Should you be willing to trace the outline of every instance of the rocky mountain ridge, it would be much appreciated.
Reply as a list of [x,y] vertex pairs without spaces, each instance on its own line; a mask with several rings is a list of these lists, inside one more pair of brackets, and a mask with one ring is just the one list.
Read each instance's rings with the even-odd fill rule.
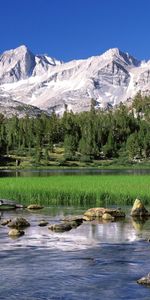
[[[32,105],[32,110],[34,106],[49,113],[54,109],[57,113],[62,114],[66,106],[75,112],[85,111],[90,109],[91,99],[95,99],[96,107],[105,108],[117,105],[121,102],[125,102],[135,96],[138,91],[145,93],[149,93],[150,89],[150,61],[144,62],[139,61],[127,53],[122,52],[117,48],[110,49],[101,55],[89,57],[88,59],[75,60],[68,62],[63,62],[50,57],[46,55],[35,55],[24,45],[15,49],[7,51],[0,55],[0,108],[5,102],[14,101],[14,106],[18,102],[24,105]],[[7,109],[4,113],[7,115]],[[20,113],[16,110],[18,114]]]

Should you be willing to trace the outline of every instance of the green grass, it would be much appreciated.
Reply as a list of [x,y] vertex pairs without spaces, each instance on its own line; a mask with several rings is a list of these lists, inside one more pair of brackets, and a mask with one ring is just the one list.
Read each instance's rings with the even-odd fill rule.
[[22,203],[35,203],[47,205],[86,205],[95,206],[104,205],[106,206],[110,204],[125,205],[132,204],[135,198],[141,198],[145,204],[150,204],[150,175],[99,175],[101,176],[93,175],[82,175],[76,176],[72,175],[70,176],[60,176],[40,177],[0,178],[0,198],[12,199]]

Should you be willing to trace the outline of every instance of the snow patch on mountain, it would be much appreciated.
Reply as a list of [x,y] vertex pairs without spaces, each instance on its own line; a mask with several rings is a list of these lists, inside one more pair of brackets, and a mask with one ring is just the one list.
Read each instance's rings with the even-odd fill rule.
[[97,107],[105,108],[117,105],[121,102],[125,102],[130,98],[134,97],[137,92],[141,90],[144,94],[150,92],[150,61],[139,61],[132,56],[119,50],[118,48],[113,48],[98,56],[93,56],[87,59],[75,60],[64,63],[46,55],[34,55],[25,45],[18,48],[4,52],[0,57],[0,98],[2,94],[8,99],[35,106],[50,112],[54,110],[58,113],[62,114],[66,106],[75,112],[85,111],[90,109],[91,99],[95,98]]

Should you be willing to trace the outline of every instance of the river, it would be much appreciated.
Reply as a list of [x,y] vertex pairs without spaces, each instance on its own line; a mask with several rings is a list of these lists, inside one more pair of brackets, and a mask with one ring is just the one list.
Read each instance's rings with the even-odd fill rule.
[[78,207],[49,207],[37,212],[30,212],[27,210],[21,210],[5,212],[1,213],[1,219],[6,218],[12,218],[20,215],[26,218],[30,222],[31,226],[25,230],[25,235],[17,239],[11,239],[8,235],[8,226],[0,226],[0,300],[74,300],[78,299],[95,300],[106,299],[117,300],[121,299],[142,300],[146,300],[150,299],[150,289],[137,284],[136,280],[150,272],[150,243],[146,242],[150,235],[150,220],[144,223],[134,223],[129,214],[130,208],[124,208],[127,213],[126,219],[118,222],[85,222],[77,228],[65,233],[55,233],[49,230],[48,227],[39,227],[38,224],[41,219],[48,220],[49,224],[59,222],[65,215],[82,214],[86,208]]

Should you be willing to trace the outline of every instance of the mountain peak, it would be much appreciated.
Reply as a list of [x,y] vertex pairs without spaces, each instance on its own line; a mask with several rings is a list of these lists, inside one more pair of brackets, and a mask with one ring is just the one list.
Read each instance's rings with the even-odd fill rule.
[[124,53],[118,48],[111,48],[107,50],[102,54],[103,57],[104,55],[104,57],[109,59],[110,58],[111,59],[112,58],[121,56],[125,54],[126,53]]
[[103,57],[106,59],[123,61],[126,65],[132,65],[136,67],[138,67],[139,66],[141,62],[132,56],[128,53],[126,53],[122,51],[118,48],[112,48],[108,50],[102,54],[102,58]]
[[24,54],[29,52],[30,54],[31,52],[27,46],[25,45],[21,45],[16,48],[8,50],[7,50],[1,55],[10,55],[8,56],[16,55],[14,56],[21,54],[19,55],[24,55]]
[[10,99],[37,106],[42,109],[49,111],[55,109],[56,112],[61,114],[64,110],[64,104],[67,104],[69,110],[76,112],[90,109],[91,98],[95,99],[97,103],[97,107],[106,107],[109,105],[113,106],[134,96],[139,90],[144,91],[150,91],[150,63],[145,62],[144,66],[135,58],[129,54],[121,51],[119,48],[111,48],[101,55],[89,57],[88,59],[76,60],[64,63],[57,61],[47,55],[33,55],[26,45],[22,45],[14,49],[3,53],[0,57],[0,97],[4,96]]
[[18,47],[17,48],[6,51],[1,55],[0,56],[0,79],[2,83],[6,83],[5,82],[9,83],[17,81],[28,77],[31,75],[35,65],[35,57],[25,45],[22,45]]
[[116,55],[117,56],[121,54],[122,53],[119,48],[111,48],[109,49],[104,53],[109,56],[109,55],[112,56]]
[[31,52],[27,46],[25,45],[21,45],[19,46],[12,51],[16,52]]

